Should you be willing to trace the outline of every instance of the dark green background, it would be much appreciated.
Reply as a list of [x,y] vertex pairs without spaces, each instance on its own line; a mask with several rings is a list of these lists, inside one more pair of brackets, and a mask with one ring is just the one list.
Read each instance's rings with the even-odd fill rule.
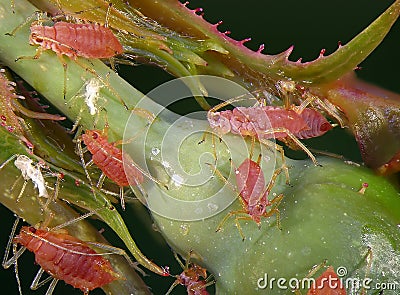
[[[230,30],[235,40],[251,37],[252,41],[246,45],[255,50],[263,42],[266,46],[265,53],[276,54],[295,44],[291,59],[296,60],[301,57],[305,62],[316,58],[322,48],[326,48],[328,54],[336,50],[338,40],[344,44],[361,31],[392,3],[392,1],[374,0],[330,1],[276,1],[248,0],[244,2],[224,0],[193,0],[188,6],[192,8],[201,7],[205,9],[205,18],[213,23],[223,19],[224,24],[220,26],[221,31]],[[400,48],[400,24],[397,23],[384,41],[368,59],[361,64],[362,70],[357,72],[360,77],[390,90],[400,93],[399,76],[397,72],[400,67],[398,55]],[[171,253],[158,234],[154,232],[149,238],[149,229],[145,230],[143,226],[149,226],[152,222],[138,205],[129,208],[123,213],[125,220],[131,224],[132,233],[140,248],[160,265],[171,265],[173,274],[181,271],[174,261]],[[128,67],[120,66],[118,71],[137,88],[146,93],[156,86],[173,78],[160,69],[146,66]],[[352,160],[359,161],[360,159],[356,143],[345,131],[337,129],[320,138],[306,143],[311,146],[344,155]],[[33,266],[33,256],[26,252],[20,260],[20,276],[23,287],[23,294],[45,294],[46,286],[34,292],[28,288],[39,266]],[[0,236],[0,248],[4,250],[14,217],[8,210],[1,206],[0,210],[3,232]],[[17,294],[17,288],[13,270],[0,271],[1,286],[3,294]],[[152,288],[154,294],[165,294],[173,280],[152,275],[144,279]],[[61,282],[56,288],[55,294],[82,294],[79,290],[75,290]],[[186,112],[197,109],[197,104],[176,106],[179,112]],[[172,294],[186,294],[185,288],[177,286]],[[123,246],[110,235],[109,237],[115,246]],[[103,294],[100,290],[90,294]],[[96,225],[101,228],[101,224]]]

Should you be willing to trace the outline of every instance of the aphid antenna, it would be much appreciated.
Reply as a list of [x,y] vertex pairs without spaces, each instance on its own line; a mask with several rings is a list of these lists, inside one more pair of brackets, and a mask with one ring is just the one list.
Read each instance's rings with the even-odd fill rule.
[[[204,163],[207,165],[211,167],[214,172],[215,170],[215,172],[219,179],[223,181],[224,183],[224,184],[228,185],[232,192],[237,194],[238,196],[239,194],[239,193],[234,185],[230,182],[228,180],[214,164],[208,163]],[[230,159],[231,169],[232,167],[232,160]]]
[[252,96],[253,95],[249,92],[229,99],[211,108],[208,112],[209,114],[215,112],[220,109],[231,104],[235,102],[247,100],[254,100],[258,101],[258,99]]
[[[5,33],[5,35],[11,36],[15,36],[16,33],[21,29],[27,25],[31,23],[42,23],[44,18],[41,18],[42,15],[45,15],[47,18],[47,13],[45,12],[40,11],[36,11],[29,16],[21,23],[10,32]],[[36,19],[36,20],[33,19],[37,18]]]
[[[61,224],[51,228],[50,230],[52,231],[56,231],[60,229],[64,228],[70,225],[78,222],[96,214],[101,211],[105,209],[109,206],[105,205],[104,207],[101,207],[90,211],[73,219]],[[51,219],[54,216],[50,215],[49,217],[50,219],[49,221],[44,221],[48,223],[49,223]]]

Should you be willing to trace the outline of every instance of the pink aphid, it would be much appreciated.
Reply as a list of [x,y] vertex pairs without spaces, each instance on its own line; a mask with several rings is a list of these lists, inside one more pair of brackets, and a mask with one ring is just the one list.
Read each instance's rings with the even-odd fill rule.
[[[265,181],[264,174],[260,167],[259,163],[255,162],[248,158],[243,161],[243,163],[235,170],[237,187],[240,193],[240,196],[246,206],[245,210],[247,211],[246,213],[259,225],[261,221],[261,216],[265,216],[267,207],[273,205],[268,199],[268,195],[271,187],[266,187]],[[276,181],[272,178],[272,182]]]
[[209,295],[209,293],[206,289],[207,282],[205,280],[207,277],[207,273],[205,269],[196,264],[190,264],[189,268],[185,270],[177,276],[176,282],[184,286],[186,286],[188,295]]
[[43,50],[51,50],[60,55],[65,55],[75,60],[79,56],[87,58],[110,58],[123,52],[123,48],[121,44],[109,28],[98,24],[87,23],[83,24],[79,24],[64,22],[56,22],[53,27],[34,24],[30,27],[31,32],[30,37],[30,44],[35,45],[40,45]]
[[[248,158],[244,160],[240,166],[235,170],[237,187],[239,194],[242,210],[234,211],[229,212],[227,216],[222,220],[217,229],[217,231],[221,230],[222,226],[230,216],[235,216],[236,225],[243,240],[244,240],[244,236],[238,220],[249,219],[255,221],[259,227],[261,224],[261,217],[265,217],[267,218],[275,214],[278,228],[280,228],[280,213],[278,207],[284,195],[281,194],[275,197],[270,201],[268,196],[278,176],[281,172],[282,168],[276,170],[272,176],[270,181],[267,186],[265,182],[264,174],[259,164],[260,156],[257,162],[256,162]],[[272,208],[268,212],[267,210],[268,206]]]
[[113,269],[109,261],[102,256],[98,254],[86,243],[64,232],[54,232],[43,229],[37,229],[34,227],[25,226],[21,228],[19,235],[14,238],[13,242],[22,245],[35,254],[35,260],[38,265],[56,279],[62,280],[76,288],[81,289],[86,295],[90,291],[108,284],[113,281],[122,278]]
[[209,295],[209,293],[205,288],[214,283],[214,281],[207,281],[210,277],[207,276],[207,270],[204,268],[194,263],[187,261],[184,266],[178,259],[178,261],[184,269],[183,272],[175,276],[176,278],[175,282],[171,286],[169,290],[167,291],[166,295],[170,294],[171,291],[179,284],[186,287],[187,293],[189,295]]
[[117,147],[117,143],[109,143],[106,135],[101,130],[86,130],[82,137],[83,141],[92,155],[92,160],[96,166],[100,168],[105,175],[121,187],[129,186],[128,177],[137,184],[143,183],[144,179],[143,173],[134,166],[136,165],[126,165],[126,171],[124,170],[122,150]]
[[221,135],[228,133],[238,134],[242,136],[248,136],[260,139],[270,139],[274,137],[278,139],[284,139],[288,137],[291,132],[296,138],[303,139],[320,136],[332,128],[331,125],[322,114],[315,110],[310,108],[305,108],[300,114],[291,109],[285,109],[280,107],[266,106],[258,106],[256,107],[238,107],[233,109],[219,112],[208,112],[208,118],[211,128],[217,131]]

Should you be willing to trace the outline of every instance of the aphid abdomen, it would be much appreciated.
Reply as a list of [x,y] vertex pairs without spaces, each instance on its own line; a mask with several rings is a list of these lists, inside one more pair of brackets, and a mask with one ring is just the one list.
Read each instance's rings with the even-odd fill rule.
[[300,115],[309,127],[309,129],[305,129],[293,134],[300,139],[304,139],[316,137],[320,136],[324,134],[328,131],[333,128],[332,126],[321,113],[313,109],[305,108]]
[[[283,128],[294,134],[295,134],[302,130],[310,128],[309,127],[302,117],[294,111],[281,108],[280,107],[264,106],[263,110],[268,118],[272,129],[277,128]],[[287,133],[283,132],[277,132],[273,135],[278,139],[287,137]],[[265,135],[268,136],[268,134]]]
[[85,243],[65,233],[55,233],[40,229],[36,229],[32,227],[22,227],[19,235],[15,237],[14,242],[24,246],[29,250],[34,253],[36,263],[55,278],[65,281],[66,283],[87,293],[89,291],[107,284],[119,278],[113,269],[109,261],[99,255]]
[[246,158],[240,166],[236,170],[236,180],[237,186],[241,196],[246,203],[250,206],[254,205],[262,198],[261,194],[264,193],[265,183],[264,175],[261,169],[260,165],[248,158]]

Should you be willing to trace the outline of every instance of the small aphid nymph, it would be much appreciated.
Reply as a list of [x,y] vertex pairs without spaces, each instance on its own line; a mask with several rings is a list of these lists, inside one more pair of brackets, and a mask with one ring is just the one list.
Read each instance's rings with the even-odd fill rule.
[[[276,214],[276,222],[279,229],[281,228],[280,221],[280,212],[278,207],[283,198],[283,194],[280,194],[271,200],[268,199],[268,196],[273,187],[278,176],[281,172],[282,168],[277,169],[272,176],[270,182],[266,185],[263,171],[261,169],[260,164],[261,154],[257,162],[247,158],[242,163],[235,171],[236,180],[239,199],[242,206],[242,210],[232,211],[228,213],[218,226],[216,232],[220,231],[230,216],[235,216],[235,224],[243,240],[246,239],[238,220],[253,220],[260,228],[261,222],[261,217],[269,217]],[[227,182],[226,178],[217,170],[215,170],[218,176]]]

